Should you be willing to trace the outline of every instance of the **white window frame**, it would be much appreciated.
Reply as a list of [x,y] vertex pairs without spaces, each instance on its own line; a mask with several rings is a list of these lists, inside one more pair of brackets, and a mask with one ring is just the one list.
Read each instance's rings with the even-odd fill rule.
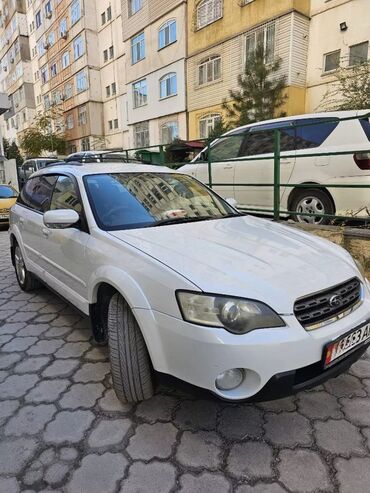
[[[366,62],[369,58],[369,41],[368,40],[349,46],[348,65],[350,67],[352,67]],[[366,60],[365,59],[359,60],[356,62],[355,60],[355,63],[351,63],[351,49],[359,46],[361,45],[367,45],[367,49]]]
[[77,111],[78,115],[78,125],[81,126],[86,125],[87,123],[87,109],[86,105],[82,105],[84,106],[79,106]]
[[131,39],[131,64],[135,64],[144,59],[145,59],[145,34],[146,33],[142,32],[132,38]]
[[203,0],[198,4],[196,12],[197,24],[197,29],[201,29],[204,27],[209,25],[223,17],[223,0]]
[[143,4],[143,0],[129,0],[129,16],[131,16],[138,12],[138,11],[142,9]]
[[[264,58],[265,64],[272,63],[275,57],[277,32],[277,25],[276,21],[271,21],[250,31],[246,33],[245,38],[245,61],[249,57],[252,52],[254,53],[260,40],[257,38],[262,35],[263,37]],[[253,44],[253,48],[251,51],[246,48],[249,41]],[[268,46],[269,40],[269,34],[271,37],[271,33],[273,41],[271,46]]]
[[73,114],[68,114],[66,118],[66,129],[70,130],[74,128],[74,121]]
[[60,37],[62,37],[66,35],[68,28],[67,22],[67,18],[65,17],[60,21],[59,26],[59,31]]
[[70,62],[70,53],[71,52],[67,51],[63,53],[61,57],[61,64],[63,69],[64,69],[69,66]]
[[138,108],[147,105],[148,99],[148,93],[147,80],[145,79],[140,79],[142,80],[136,82],[132,84],[133,98],[133,108]]
[[[213,55],[202,61],[198,66],[198,85],[204,85],[208,83],[211,83],[222,79],[222,74],[221,55]],[[217,73],[219,74],[217,77]]]
[[85,45],[84,40],[82,35],[81,34],[73,40],[73,46],[74,60],[76,60],[83,56],[85,52]]
[[170,19],[160,26],[158,33],[158,50],[162,49],[177,41],[177,23],[176,19]]
[[[178,128],[178,122],[176,121],[170,121],[161,125],[161,140],[162,144],[170,144],[174,139],[178,137],[179,133]],[[167,135],[164,134],[167,132]]]
[[73,0],[70,9],[71,25],[73,25],[80,20],[81,16],[81,5],[80,0]]
[[51,62],[50,69],[50,77],[54,77],[58,74],[58,70],[57,63],[55,60],[52,64]]
[[[339,68],[340,64],[340,56],[341,50],[339,49],[324,54],[323,57],[323,72],[324,74],[331,73],[335,71]],[[326,64],[328,57],[332,55],[335,55],[338,54],[338,65],[334,68],[330,69],[326,69]]]
[[[212,113],[214,114],[209,114],[205,115],[199,119],[199,134],[201,139],[206,139],[214,129],[217,122],[217,121],[221,120],[222,116],[221,114],[217,113]],[[204,129],[202,129],[202,126],[204,126]]]
[[139,148],[144,147],[146,147],[150,145],[149,123],[148,121],[144,121],[133,125],[135,147]]
[[176,96],[177,94],[177,74],[176,72],[172,72],[167,74],[166,74],[162,77],[161,77],[159,81],[160,91],[160,99],[165,99],[169,97]]
[[87,90],[88,86],[87,74],[85,70],[82,70],[76,74],[76,89],[77,93],[80,93],[86,90]]

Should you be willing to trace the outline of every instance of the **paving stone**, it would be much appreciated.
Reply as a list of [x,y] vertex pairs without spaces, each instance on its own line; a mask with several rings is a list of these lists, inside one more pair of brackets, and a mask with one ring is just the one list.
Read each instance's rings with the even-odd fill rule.
[[182,493],[227,493],[232,491],[232,486],[226,478],[220,474],[213,474],[206,472],[204,472],[197,476],[190,474],[184,474],[180,479],[180,490],[178,490]]
[[280,480],[288,489],[297,493],[309,493],[319,491],[331,491],[332,487],[327,470],[324,463],[318,454],[312,451],[295,449],[297,450],[284,450],[280,452],[279,457],[278,469],[280,474]]
[[221,450],[222,441],[216,433],[212,432],[201,431],[197,433],[185,431],[182,436],[178,446],[176,456],[178,461],[184,466],[189,467],[212,469],[216,469],[220,466],[222,458],[222,448]]
[[245,485],[241,485],[237,488],[235,489],[236,493],[286,493],[286,490],[282,488],[279,484],[275,483],[259,483],[253,486]]
[[356,363],[352,365],[349,371],[350,373],[351,374],[359,378],[369,378],[370,374],[370,359],[361,359],[356,362]]
[[59,399],[60,395],[65,391],[70,383],[67,379],[54,379],[52,380],[44,380],[40,382],[26,395],[25,400],[28,402],[40,403],[41,402],[52,402]]
[[57,315],[54,313],[41,313],[49,308],[47,306],[45,307],[39,311],[40,315],[37,316],[34,320],[35,323],[48,323],[55,319]]
[[249,406],[239,406],[237,407],[227,407],[222,410],[219,422],[219,432],[227,439],[233,440],[236,439],[244,439],[248,437],[258,437],[262,435],[263,431],[263,419],[262,412],[255,407]]
[[63,337],[67,334],[72,331],[71,327],[52,327],[43,335],[47,338],[54,338]]
[[67,464],[58,462],[57,463],[50,465],[47,469],[45,473],[43,478],[46,482],[48,484],[52,485],[62,482],[65,477],[69,471],[70,467]]
[[354,424],[362,426],[370,426],[370,400],[363,398],[351,398],[353,399],[342,398],[341,402],[346,418],[350,420]]
[[90,411],[76,410],[78,411],[60,411],[46,427],[44,434],[44,440],[49,443],[54,443],[56,444],[65,442],[78,443],[82,438],[94,419],[94,414]]
[[11,300],[6,303],[6,309],[13,310],[20,310],[21,307],[26,305],[27,304],[25,300],[21,301],[13,301]]
[[344,373],[337,377],[329,380],[325,384],[325,389],[334,395],[339,398],[341,397],[364,396],[366,395],[366,393],[360,379],[354,376],[347,373]]
[[95,448],[104,447],[115,445],[121,443],[123,439],[131,427],[132,423],[130,419],[117,419],[115,420],[103,420],[98,423],[94,428],[88,440],[88,444],[91,448]]
[[73,375],[73,380],[76,382],[98,382],[104,380],[105,376],[109,373],[110,369],[109,363],[104,363],[101,362],[97,363],[87,363],[83,364],[79,370]]
[[134,460],[139,459],[148,460],[154,458],[164,458],[169,457],[172,451],[172,447],[175,443],[177,431],[173,425],[169,423],[156,423],[154,424],[142,424],[137,426],[135,434],[130,440],[130,442],[126,450]]
[[92,333],[90,328],[86,329],[76,329],[72,331],[69,335],[66,340],[70,342],[89,341],[92,337]]
[[[3,334],[5,335],[0,335],[0,346],[1,346],[5,344],[11,340],[15,336],[13,335],[8,334],[10,335]],[[0,331],[1,333],[1,329],[0,327]]]
[[[4,317],[6,318],[8,322],[27,322],[29,321],[35,317],[35,313],[31,312],[18,312],[14,313],[14,311],[10,316]],[[1,318],[1,313],[0,315],[0,320]]]
[[80,316],[78,315],[68,315],[62,314],[64,315],[58,315],[51,323],[52,326],[58,326],[60,327],[71,326],[79,320],[80,320]]
[[304,417],[296,413],[287,413],[285,412],[280,414],[272,414],[268,413],[265,418],[266,419],[265,430],[267,440],[271,440],[275,445],[288,447],[292,447],[298,444],[301,445],[310,445],[312,441],[310,422]]
[[17,314],[18,313],[14,310],[0,309],[0,321],[6,320],[9,322],[13,322],[22,321],[22,319],[17,319],[19,320],[12,318],[12,319],[10,318]]
[[85,342],[80,342],[74,343],[70,342],[72,343],[65,343],[65,345],[54,354],[58,358],[68,359],[69,358],[78,358],[82,356],[84,352],[86,352],[91,346],[89,343]]
[[62,311],[66,306],[66,304],[53,302],[54,303],[48,303],[45,307],[38,311],[41,314],[39,318],[44,314],[46,315],[51,314],[56,314]]
[[198,401],[186,401],[182,402],[175,416],[175,424],[180,428],[185,430],[200,429],[211,430],[215,429],[216,425],[217,414],[218,408],[217,404],[211,401],[200,400]]
[[98,346],[93,348],[84,355],[84,358],[88,360],[97,361],[107,361],[109,358],[109,356],[107,348],[105,347]]
[[45,306],[46,306],[46,303],[44,302],[34,302],[32,301],[22,305],[21,311],[33,312],[37,312]]
[[364,493],[369,491],[370,477],[370,458],[352,458],[350,459],[337,459],[335,462],[335,467],[337,471],[336,478],[340,486],[340,493],[358,493]]
[[13,335],[15,334],[27,324],[24,323],[6,323],[0,327],[0,332],[2,335],[6,334],[10,335],[9,334]]
[[24,476],[23,480],[26,485],[31,486],[38,482],[42,479],[43,475],[43,467],[39,467],[35,469],[31,469],[27,470]]
[[41,356],[39,357],[30,357],[24,360],[17,364],[15,368],[13,369],[14,373],[20,374],[37,372],[48,364],[51,358],[47,356]]
[[298,408],[295,402],[296,396],[290,396],[285,398],[276,400],[258,403],[258,407],[259,407],[266,411],[277,412],[281,412],[285,411],[287,412],[294,411]]
[[154,461],[148,464],[145,464],[141,462],[136,462],[131,465],[129,469],[128,476],[121,484],[120,493],[132,493],[136,492],[145,493],[169,493],[175,487],[176,481],[176,470],[172,464]]
[[36,440],[29,438],[24,438],[15,439],[2,439],[0,442],[0,474],[18,474],[36,450],[37,444]]
[[79,408],[89,408],[94,406],[96,402],[102,395],[105,389],[103,385],[99,383],[89,383],[87,384],[75,384],[71,386],[69,390],[65,393],[59,402],[61,407],[64,408],[76,409]]
[[65,359],[63,360],[56,360],[49,366],[43,371],[42,376],[45,377],[62,377],[67,376],[74,372],[74,371],[79,365],[79,361],[75,359]]
[[365,437],[367,441],[367,447],[370,448],[370,428],[365,428],[367,429],[363,429],[362,432]]
[[329,420],[324,422],[319,421],[314,423],[315,435],[318,446],[329,452],[337,455],[348,456],[354,453],[357,454],[361,454],[365,452],[362,442],[362,438],[361,434],[357,428],[346,420]]
[[15,414],[16,410],[19,408],[20,404],[17,400],[5,400],[0,402],[0,426],[11,416]]
[[126,458],[121,454],[117,454],[107,452],[102,455],[96,455],[92,454],[86,456],[82,459],[81,466],[74,472],[70,481],[66,486],[67,493],[85,492],[94,493],[110,493],[115,491],[118,481],[123,477],[127,462]]
[[5,428],[4,434],[8,436],[10,435],[14,436],[31,435],[39,433],[44,427],[46,423],[50,421],[57,410],[53,403],[48,405],[28,406],[22,407],[15,416],[10,419]]
[[110,412],[122,412],[126,413],[132,410],[132,404],[126,403],[122,403],[117,397],[113,389],[108,389],[105,394],[98,402],[99,406],[103,411]]
[[244,442],[244,443],[233,444],[227,459],[227,469],[229,473],[239,479],[258,478],[267,478],[273,476],[272,462],[273,456],[272,448],[267,444],[259,442]]
[[339,404],[336,398],[327,392],[323,391],[324,392],[306,393],[300,393],[298,401],[298,408],[301,414],[311,419],[341,418],[343,415],[340,409]]
[[9,372],[2,370],[0,370],[0,383],[1,383],[9,376]]
[[170,421],[174,409],[178,402],[178,399],[170,396],[159,395],[155,395],[155,396],[147,400],[140,403],[139,404],[136,409],[135,414],[143,419],[150,422],[163,421]]
[[20,492],[20,488],[18,482],[16,478],[0,478],[0,492],[9,493],[18,493]]
[[53,462],[56,456],[56,454],[53,448],[49,448],[47,449],[41,453],[37,460],[39,462],[43,465],[48,465]]
[[64,340],[40,340],[33,346],[29,349],[27,350],[27,354],[30,355],[41,355],[45,354],[48,355],[53,354],[64,344]]
[[12,398],[16,398],[20,397],[24,395],[38,382],[39,378],[36,374],[27,374],[25,375],[10,375],[5,381],[0,384],[0,395],[2,399]]
[[75,448],[69,447],[63,447],[60,449],[60,453],[59,455],[61,460],[64,461],[74,461],[78,456],[78,452]]
[[17,336],[25,337],[26,336],[35,336],[37,337],[43,334],[49,327],[47,324],[29,324],[17,332]]
[[0,370],[5,370],[9,368],[21,359],[21,356],[18,354],[0,354]]
[[37,337],[15,337],[9,342],[3,346],[1,350],[4,352],[14,353],[15,352],[22,352],[26,350],[30,347],[37,341]]

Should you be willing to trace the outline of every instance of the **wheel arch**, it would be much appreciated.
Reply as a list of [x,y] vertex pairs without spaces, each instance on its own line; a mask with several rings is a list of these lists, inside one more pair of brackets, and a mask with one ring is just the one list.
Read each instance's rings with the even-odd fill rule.
[[[304,188],[295,187],[297,188],[292,188],[292,189],[289,194],[287,203],[288,209],[289,210],[291,210],[293,200],[301,190],[304,190]],[[318,189],[325,193],[328,197],[333,205],[334,213],[336,212],[336,207],[334,199],[332,195],[326,187],[322,187],[318,188]],[[313,185],[312,189],[313,188],[315,188],[315,185],[321,185],[321,184],[317,182],[306,181],[299,184],[309,185]]]

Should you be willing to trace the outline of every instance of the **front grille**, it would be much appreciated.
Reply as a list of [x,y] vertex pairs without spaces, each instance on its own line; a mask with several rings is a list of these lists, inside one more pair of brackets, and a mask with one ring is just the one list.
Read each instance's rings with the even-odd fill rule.
[[305,297],[297,300],[294,306],[294,313],[301,325],[306,328],[311,330],[327,324],[346,315],[355,308],[362,298],[362,285],[358,278],[354,278],[350,280],[333,287]]

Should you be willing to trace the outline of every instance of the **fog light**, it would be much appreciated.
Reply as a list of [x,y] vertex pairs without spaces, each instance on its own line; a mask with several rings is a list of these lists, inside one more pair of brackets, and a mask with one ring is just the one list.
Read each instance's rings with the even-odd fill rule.
[[232,390],[239,386],[243,381],[244,377],[244,373],[242,369],[235,368],[235,369],[226,370],[226,371],[218,375],[216,379],[216,387],[220,390]]

